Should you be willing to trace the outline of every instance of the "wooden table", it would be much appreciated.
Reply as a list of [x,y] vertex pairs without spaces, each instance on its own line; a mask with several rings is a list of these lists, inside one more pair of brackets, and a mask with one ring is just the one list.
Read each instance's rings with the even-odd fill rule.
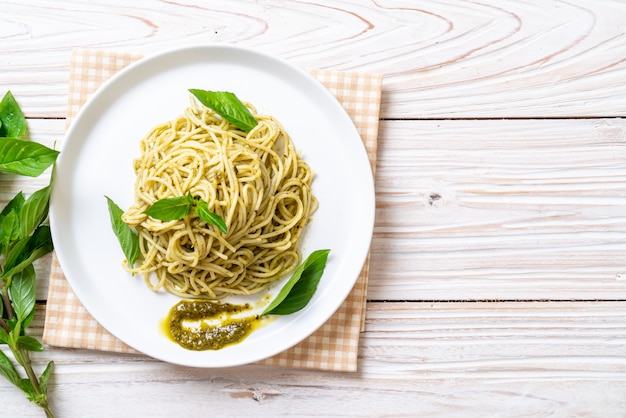
[[[57,365],[50,393],[58,417],[155,416],[493,416],[626,417],[626,121],[626,3],[615,0],[438,2],[389,0],[365,1],[127,1],[0,1],[0,91],[11,90],[28,116],[32,139],[51,146],[64,138],[70,51],[76,46],[150,54],[177,46],[217,42],[249,46],[285,59],[304,68],[369,71],[384,74],[376,185],[377,208],[371,258],[366,329],[360,341],[358,373],[317,372],[255,365],[219,370],[178,367],[141,356],[49,347],[34,358],[38,371],[51,358]],[[0,380],[0,417],[44,416],[5,380]],[[2,205],[19,189],[30,194],[47,180],[3,179],[0,185]],[[38,264],[40,314],[35,322],[35,335],[41,335],[50,258]]]

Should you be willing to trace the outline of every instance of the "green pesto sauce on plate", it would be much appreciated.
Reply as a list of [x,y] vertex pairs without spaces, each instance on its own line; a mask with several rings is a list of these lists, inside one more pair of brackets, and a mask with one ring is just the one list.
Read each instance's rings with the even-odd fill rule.
[[164,324],[165,330],[171,339],[185,349],[196,351],[215,350],[243,341],[250,333],[258,327],[262,319],[255,315],[239,317],[233,317],[251,309],[249,304],[239,305],[200,300],[182,300],[172,307]]

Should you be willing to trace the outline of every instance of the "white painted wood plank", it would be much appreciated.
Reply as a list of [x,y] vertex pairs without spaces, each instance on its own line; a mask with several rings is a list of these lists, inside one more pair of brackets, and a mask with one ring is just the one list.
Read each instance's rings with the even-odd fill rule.
[[[54,359],[57,365],[50,391],[59,417],[142,416],[159,417],[205,415],[210,410],[212,416],[395,416],[567,417],[576,416],[611,417],[623,416],[626,396],[626,302],[588,303],[373,303],[369,305],[366,328],[360,343],[360,363],[358,373],[333,373],[255,366],[210,370],[188,368],[162,363],[142,356],[118,355],[80,350],[66,350],[50,348],[34,359],[39,369],[49,359]],[[3,416],[42,416],[4,380],[0,380],[0,394]],[[35,325],[42,326],[40,316]]]
[[625,299],[626,292],[626,121],[619,119],[592,120],[410,121],[381,123],[376,180],[377,196],[376,226],[373,240],[368,297],[375,300],[558,299]]
[[13,90],[32,117],[61,117],[65,115],[70,50],[74,47],[106,48],[148,54],[179,46],[217,42],[252,47],[284,58],[301,67],[379,72],[385,75],[382,113],[385,118],[469,118],[595,116],[625,116],[626,36],[622,25],[626,16],[626,3],[616,0],[563,2],[552,0],[461,2],[421,2],[417,4],[400,0],[385,0],[373,2],[327,0],[315,2],[272,0],[257,2],[244,1],[204,2],[193,0],[174,2],[103,0],[78,1],[50,0],[44,3],[34,0],[11,1],[1,0],[0,11],[6,18],[0,30],[0,88]]

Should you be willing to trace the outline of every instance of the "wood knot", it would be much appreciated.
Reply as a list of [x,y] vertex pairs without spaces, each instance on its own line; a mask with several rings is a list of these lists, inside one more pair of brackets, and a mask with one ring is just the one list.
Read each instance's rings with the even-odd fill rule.
[[442,197],[440,194],[436,193],[430,193],[428,197],[428,204],[431,206],[435,206],[439,204],[442,198]]

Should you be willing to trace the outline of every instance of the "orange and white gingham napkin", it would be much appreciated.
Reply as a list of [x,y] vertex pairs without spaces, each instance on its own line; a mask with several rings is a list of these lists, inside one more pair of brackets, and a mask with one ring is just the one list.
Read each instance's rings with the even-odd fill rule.
[[[356,371],[357,365],[359,335],[364,326],[369,256],[351,293],[337,311],[323,326],[301,343],[275,356],[259,363],[297,368],[342,371]],[[72,291],[62,272],[57,259],[53,255],[43,337],[45,343],[56,346],[118,352],[136,352],[104,329],[86,310]],[[375,168],[382,76],[376,74],[319,70],[311,70],[311,74],[330,90],[344,107],[354,122],[364,142],[373,172]],[[142,57],[133,54],[87,49],[75,49],[72,54],[70,71],[67,126],[93,92],[112,75]]]

